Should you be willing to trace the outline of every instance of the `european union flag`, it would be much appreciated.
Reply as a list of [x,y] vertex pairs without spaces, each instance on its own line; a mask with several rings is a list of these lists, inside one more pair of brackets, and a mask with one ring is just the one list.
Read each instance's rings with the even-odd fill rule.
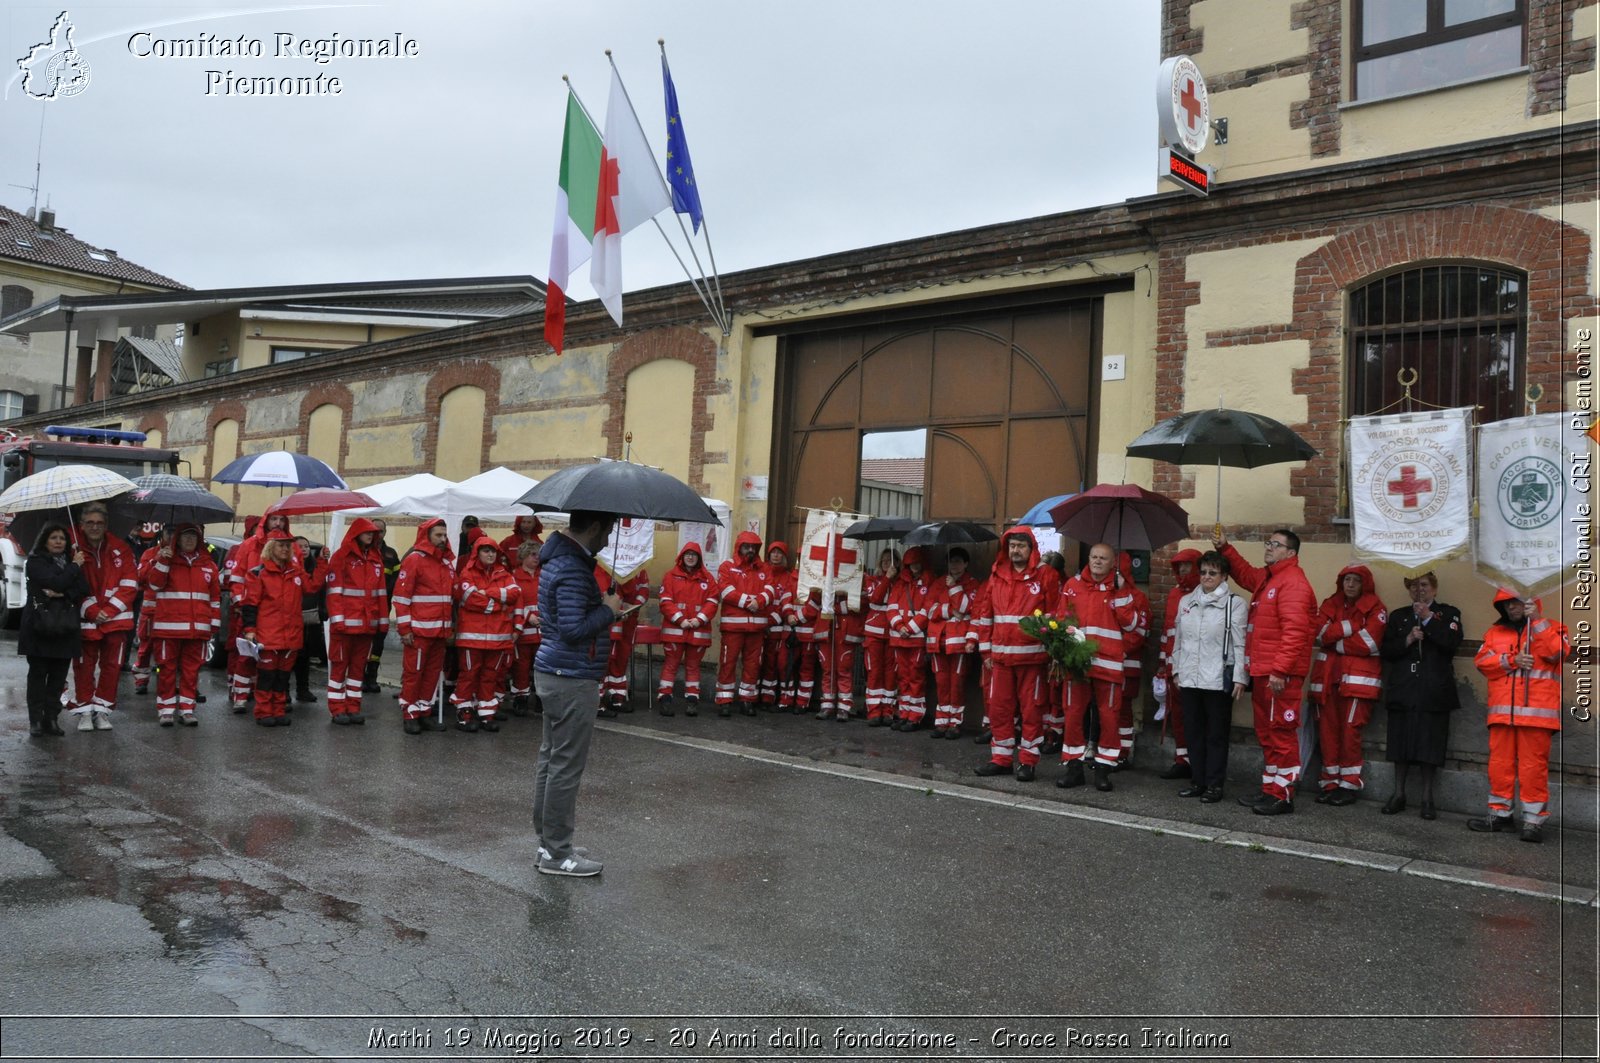
[[666,175],[675,212],[689,215],[692,221],[693,229],[696,234],[702,223],[703,215],[684,129],[681,121],[675,88],[666,57],[663,53],[662,60],[667,129]]

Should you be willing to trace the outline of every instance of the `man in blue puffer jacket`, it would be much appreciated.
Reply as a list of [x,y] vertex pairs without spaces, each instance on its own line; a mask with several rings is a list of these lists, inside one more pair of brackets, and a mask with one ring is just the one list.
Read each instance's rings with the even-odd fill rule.
[[610,625],[623,612],[623,601],[613,592],[602,596],[594,575],[595,552],[606,544],[617,517],[610,514],[574,510],[569,527],[552,535],[540,550],[541,578],[540,588],[541,642],[534,663],[536,691],[544,706],[543,733],[535,781],[534,820],[540,841],[538,871],[545,874],[584,877],[600,874],[603,865],[572,845],[576,799],[588,754],[598,703],[599,682],[607,670]]

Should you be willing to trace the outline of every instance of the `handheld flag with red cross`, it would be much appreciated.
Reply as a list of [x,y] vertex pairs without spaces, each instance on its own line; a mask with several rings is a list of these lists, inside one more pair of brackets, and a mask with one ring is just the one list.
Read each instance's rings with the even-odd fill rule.
[[814,509],[809,511],[804,538],[799,548],[797,561],[798,577],[797,600],[805,601],[814,587],[819,591],[824,615],[832,617],[836,594],[845,593],[851,610],[859,610],[864,568],[864,552],[860,541],[843,537],[842,532],[852,524],[865,519],[867,515]]

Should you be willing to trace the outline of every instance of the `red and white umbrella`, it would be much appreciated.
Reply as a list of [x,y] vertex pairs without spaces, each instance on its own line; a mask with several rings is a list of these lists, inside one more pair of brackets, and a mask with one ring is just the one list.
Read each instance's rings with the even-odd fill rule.
[[266,508],[264,515],[282,514],[287,516],[324,513],[379,506],[379,502],[371,496],[359,491],[335,488],[311,488],[291,493],[279,499]]

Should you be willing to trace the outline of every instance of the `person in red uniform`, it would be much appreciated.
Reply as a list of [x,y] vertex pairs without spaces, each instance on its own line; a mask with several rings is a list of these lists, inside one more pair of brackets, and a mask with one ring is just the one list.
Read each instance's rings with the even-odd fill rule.
[[925,571],[925,552],[920,546],[905,550],[899,573],[888,592],[889,643],[894,662],[894,672],[897,691],[897,710],[892,728],[909,732],[920,727],[926,715],[925,651],[928,621],[925,611],[925,601],[930,583],[929,575]]
[[740,703],[740,711],[746,716],[754,716],[764,637],[774,593],[770,585],[767,568],[760,558],[761,539],[755,532],[744,531],[735,539],[735,555],[720,566],[717,579],[722,645],[715,699],[722,717],[731,717],[735,700]]
[[393,598],[396,629],[404,650],[401,701],[405,733],[415,734],[440,727],[429,713],[442,673],[446,643],[451,636],[454,577],[454,555],[448,543],[448,531],[442,518],[426,520],[418,527],[415,545],[402,560]]
[[1317,802],[1342,807],[1356,802],[1363,787],[1361,734],[1380,695],[1382,683],[1381,644],[1388,614],[1375,592],[1375,583],[1369,568],[1352,563],[1339,572],[1339,589],[1320,604],[1310,687],[1311,698],[1318,707],[1318,733],[1322,767]]
[[[231,708],[234,713],[244,713],[252,694],[256,669],[256,659],[242,656],[238,650],[238,641],[243,633],[241,612],[230,604],[228,633],[224,643],[226,648],[226,674]],[[243,595],[245,569],[241,567],[244,557],[246,545],[252,541],[261,523],[261,516],[252,514],[243,518],[244,536],[240,542],[228,549],[223,559],[221,570],[224,591],[232,603],[240,601]]]
[[516,565],[511,572],[522,591],[515,619],[516,638],[512,653],[505,655],[509,678],[510,712],[512,716],[526,717],[533,706],[532,689],[532,664],[540,643],[541,635],[538,607],[539,577],[539,552],[542,542],[526,540],[516,548]]
[[328,705],[333,724],[343,725],[364,723],[361,705],[365,668],[374,639],[382,639],[387,635],[390,609],[383,556],[378,546],[379,528],[365,517],[354,518],[338,550],[328,560],[326,570],[326,600],[330,638],[328,649]]
[[768,586],[772,590],[766,617],[759,683],[759,698],[762,708],[770,712],[792,701],[792,684],[791,665],[794,659],[794,635],[791,612],[798,584],[798,572],[791,567],[789,547],[785,542],[775,540],[767,544],[765,555]]
[[[259,565],[267,535],[275,531],[281,531],[291,537],[291,552],[297,565],[304,567],[304,555],[298,546],[292,542],[292,532],[288,517],[280,512],[261,517],[244,540],[231,551],[226,574],[227,588],[234,600],[242,599],[247,573]],[[239,656],[230,672],[230,696],[234,713],[244,713],[253,694],[259,663],[254,657]],[[246,528],[251,527],[247,517]]]
[[[631,609],[611,624],[607,672],[601,683],[599,716],[613,718],[620,712],[632,712],[629,685],[629,669],[641,614],[640,609]],[[604,569],[596,566],[596,581],[603,595],[614,589],[627,607],[642,606],[650,599],[651,587],[648,572],[642,568],[625,580],[619,581]]]
[[515,566],[519,564],[518,560],[520,547],[525,543],[532,543],[537,547],[543,544],[542,534],[543,528],[541,520],[536,516],[517,516],[514,521],[512,533],[499,542],[500,549],[508,564]]
[[[1101,542],[1091,547],[1087,566],[1063,583],[1058,607],[1048,611],[1074,619],[1081,633],[1098,644],[1085,677],[1065,675],[1062,685],[1064,728],[1062,759],[1066,770],[1056,784],[1066,789],[1085,783],[1084,763],[1092,761],[1096,788],[1104,792],[1113,789],[1110,776],[1121,756],[1122,748],[1117,731],[1124,685],[1125,636],[1136,629],[1139,619],[1131,592],[1116,569],[1116,553],[1110,545]],[[1094,751],[1089,750],[1086,723],[1091,704],[1097,709],[1098,729]]]
[[[1043,706],[1048,655],[1043,644],[1025,634],[1018,625],[1022,617],[1056,608],[1060,594],[1060,580],[1055,570],[1042,562],[1032,530],[1021,525],[1005,532],[986,587],[984,624],[980,629],[987,711],[991,733],[990,759],[973,770],[979,776],[997,776],[1014,772],[1018,781],[1034,781],[1043,740]],[[1018,743],[1016,721],[1021,716],[1021,739]]]
[[1260,796],[1242,796],[1239,801],[1260,815],[1279,815],[1293,812],[1293,796],[1302,766],[1298,736],[1304,683],[1310,667],[1317,605],[1313,590],[1298,562],[1299,537],[1288,529],[1273,530],[1265,544],[1266,567],[1251,566],[1220,532],[1214,538],[1214,546],[1229,562],[1233,580],[1251,594],[1245,646],[1257,738],[1263,750],[1264,767]]
[[1143,657],[1151,627],[1151,604],[1148,597],[1138,586],[1134,578],[1131,556],[1126,551],[1118,553],[1118,570],[1122,580],[1122,586],[1131,594],[1137,619],[1135,628],[1123,634],[1123,687],[1119,701],[1118,732],[1120,751],[1117,769],[1130,768],[1132,764],[1135,729],[1135,711],[1142,693]]
[[515,614],[521,599],[521,588],[502,558],[499,546],[480,529],[472,529],[480,533],[472,539],[472,555],[457,577],[454,588],[458,611],[455,637],[459,671],[452,699],[458,730],[498,732],[499,680],[503,670],[503,655],[512,649],[515,638]]
[[820,594],[811,594],[803,601],[798,596],[798,572],[794,590],[789,595],[784,608],[784,618],[791,631],[789,642],[790,657],[784,673],[790,678],[783,683],[780,704],[796,715],[808,711],[815,693],[819,658],[817,647],[818,636],[817,625],[821,621]]
[[1497,591],[1493,604],[1500,617],[1486,632],[1474,663],[1488,681],[1489,783],[1488,816],[1468,820],[1469,829],[1480,832],[1514,831],[1512,797],[1519,790],[1523,811],[1522,841],[1540,844],[1548,815],[1550,750],[1554,734],[1560,729],[1562,706],[1562,662],[1573,652],[1566,626],[1542,615],[1537,599],[1530,603],[1506,588]]
[[198,725],[195,713],[199,674],[211,640],[220,625],[221,577],[209,554],[203,549],[200,527],[191,523],[177,526],[173,542],[149,551],[141,575],[157,673],[157,707],[160,726],[172,726],[176,720],[186,726]]
[[1160,649],[1158,675],[1166,689],[1166,696],[1162,698],[1163,722],[1169,724],[1174,741],[1174,762],[1158,776],[1166,780],[1188,779],[1192,776],[1183,717],[1176,688],[1172,686],[1172,653],[1179,607],[1183,597],[1199,585],[1198,565],[1202,554],[1193,548],[1177,552],[1170,561],[1175,582],[1166,599]]
[[83,507],[74,538],[77,549],[83,553],[82,569],[93,593],[80,606],[81,655],[74,663],[74,693],[69,710],[79,717],[78,731],[110,730],[125,649],[134,625],[132,603],[138,592],[138,575],[132,549],[124,540],[109,531],[107,509],[103,503],[92,502]]
[[926,648],[932,665],[935,683],[935,722],[932,738],[958,739],[963,716],[968,637],[972,630],[971,619],[979,582],[969,570],[970,556],[964,548],[954,547],[947,554],[945,575],[930,581],[925,600],[925,610],[928,620]]
[[157,548],[170,543],[171,532],[164,532],[160,522],[144,522],[134,527],[128,540],[134,556],[141,591],[134,600],[135,632],[132,671],[134,679],[133,693],[140,696],[148,694],[149,681],[153,666],[154,636],[151,630],[151,618],[146,614],[143,576],[149,558]]
[[889,593],[898,577],[899,561],[893,550],[886,547],[880,554],[876,571],[864,575],[862,597],[866,610],[863,625],[863,643],[865,682],[865,708],[868,726],[889,726],[895,715],[896,699],[894,659],[889,643]]
[[700,543],[688,542],[681,550],[672,569],[664,577],[660,592],[664,660],[657,693],[657,711],[664,716],[673,715],[673,692],[680,666],[684,674],[685,716],[697,716],[701,693],[701,662],[711,643],[711,624],[717,612],[718,583],[703,563]]
[[292,537],[285,529],[268,530],[256,564],[247,570],[241,604],[243,638],[257,645],[259,654],[254,717],[258,725],[286,727],[293,723],[285,714],[294,662],[303,642],[302,598],[307,580],[302,563],[294,557]]

